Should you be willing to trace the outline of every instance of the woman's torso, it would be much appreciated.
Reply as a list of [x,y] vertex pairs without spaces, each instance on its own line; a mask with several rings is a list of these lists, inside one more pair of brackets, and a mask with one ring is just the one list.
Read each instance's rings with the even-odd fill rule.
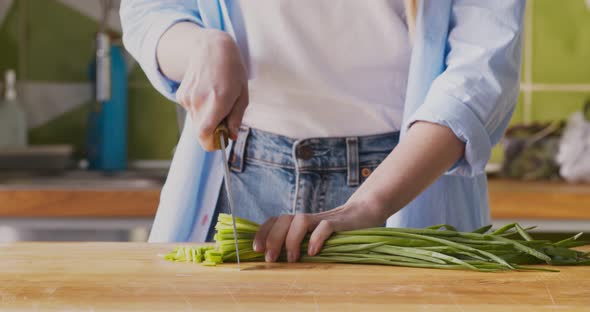
[[250,103],[243,121],[248,126],[294,138],[370,135],[398,130],[401,123],[410,56],[410,47],[402,0],[375,0],[370,2],[351,0],[317,1],[312,0],[240,0],[240,6],[247,40],[250,74]]

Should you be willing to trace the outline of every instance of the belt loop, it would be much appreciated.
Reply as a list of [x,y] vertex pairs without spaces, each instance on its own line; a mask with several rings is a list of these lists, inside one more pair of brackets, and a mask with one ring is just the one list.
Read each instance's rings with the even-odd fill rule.
[[301,210],[297,208],[301,205],[298,205],[302,202],[299,200],[300,186],[300,175],[299,160],[297,156],[298,147],[302,141],[301,140],[297,140],[293,143],[292,148],[292,157],[294,165],[295,171],[295,192],[293,197],[292,208],[291,214],[295,214],[299,210]]
[[250,128],[245,126],[240,126],[238,133],[238,137],[234,145],[230,159],[230,167],[232,171],[238,172],[242,172],[244,169],[245,148],[248,136],[250,132]]
[[359,167],[358,144],[358,137],[346,137],[347,163],[347,182],[348,186],[359,186]]

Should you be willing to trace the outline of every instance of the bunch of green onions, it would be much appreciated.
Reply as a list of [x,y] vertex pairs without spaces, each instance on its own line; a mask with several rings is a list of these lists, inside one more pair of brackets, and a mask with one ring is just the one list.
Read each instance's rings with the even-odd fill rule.
[[[568,265],[590,265],[590,252],[582,252],[572,249],[589,243],[578,239],[582,233],[561,241],[535,240],[527,232],[535,227],[525,229],[517,223],[511,223],[490,233],[491,224],[471,232],[460,232],[450,225],[442,224],[422,229],[406,228],[372,228],[334,233],[325,243],[320,252],[315,256],[306,256],[309,235],[303,240],[301,262],[318,262],[364,264],[374,264],[426,268],[449,269],[463,269],[487,272],[513,270],[526,270],[557,271],[545,268],[522,266],[533,264]],[[165,256],[166,260],[182,262],[202,263],[206,265],[214,265],[225,262],[236,262],[236,255],[231,215],[220,214],[216,225],[215,246],[178,247]],[[253,250],[253,239],[260,225],[246,219],[236,218],[238,245],[241,261],[264,261],[264,254]],[[278,261],[286,261],[287,257],[283,251]]]

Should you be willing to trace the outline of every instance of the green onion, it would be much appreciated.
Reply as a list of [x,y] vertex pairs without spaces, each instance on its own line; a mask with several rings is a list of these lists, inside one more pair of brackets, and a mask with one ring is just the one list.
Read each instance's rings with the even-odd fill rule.
[[[553,265],[590,265],[590,254],[571,249],[588,243],[578,240],[582,233],[558,242],[553,242],[546,240],[534,240],[528,232],[536,227],[524,228],[517,223],[510,223],[490,233],[492,226],[488,225],[471,232],[459,232],[452,225],[442,224],[422,229],[408,228],[372,228],[335,233],[324,242],[324,246],[316,256],[306,255],[310,234],[306,235],[301,245],[301,262],[316,262],[383,265],[456,270],[472,270],[486,272],[513,270],[526,271],[530,270],[556,272],[552,269],[523,266],[534,264],[545,263]],[[215,245],[180,246],[164,256],[164,260],[176,262],[199,263],[208,266],[237,261],[231,215],[220,214],[216,226]],[[264,261],[264,254],[253,251],[252,244],[260,225],[242,218],[236,218],[237,238],[241,261]],[[286,261],[286,254],[283,249],[278,261]],[[517,234],[523,239],[509,239]]]
[[519,234],[527,241],[531,241],[532,239],[530,235],[517,223],[516,225],[515,223],[515,227]]
[[492,227],[491,223],[490,225],[484,226],[480,228],[473,231],[472,232],[472,233],[476,233],[483,234],[489,231]]
[[555,242],[555,246],[560,246],[565,245],[565,244],[570,242],[575,241],[582,235],[583,235],[583,232],[581,232],[569,238],[559,241],[556,244]]

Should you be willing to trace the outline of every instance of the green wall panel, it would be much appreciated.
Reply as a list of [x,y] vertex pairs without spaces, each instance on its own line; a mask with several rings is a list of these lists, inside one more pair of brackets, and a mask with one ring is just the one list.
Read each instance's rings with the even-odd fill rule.
[[510,124],[512,125],[513,124],[520,123],[524,122],[524,111],[523,96],[523,92],[520,92],[516,107],[513,113]]
[[[179,133],[176,123],[176,116],[175,105],[150,88],[130,88],[129,97],[128,151],[130,160],[145,159],[171,159],[173,149],[177,142]],[[90,111],[90,103],[86,103],[79,108],[63,115],[47,124],[29,131],[29,140],[31,144],[72,144],[75,148],[75,154],[77,158],[84,157],[87,126],[87,117]]]
[[27,34],[28,40],[27,63],[28,79],[48,81],[88,81],[88,67],[94,55],[94,37],[98,27],[97,22],[53,0],[36,0],[27,2]]
[[151,84],[150,83],[148,79],[139,65],[140,64],[135,64],[128,76],[128,80],[130,84],[147,85]]
[[14,69],[18,69],[18,48],[19,26],[18,6],[13,3],[3,22],[0,26],[0,71],[2,74],[2,81],[3,79],[3,74],[5,70],[10,68]]
[[590,83],[590,11],[582,0],[535,0],[529,2],[533,7],[533,83]]
[[131,160],[136,159],[170,159],[172,155],[172,151],[178,140],[178,129],[176,121],[176,115],[175,104],[169,101],[150,87],[130,88],[129,93],[129,115],[132,116],[129,121],[129,157]]
[[89,102],[76,109],[64,114],[48,123],[37,128],[29,130],[29,140],[30,144],[69,144],[74,146],[76,158],[80,158],[85,156],[85,150],[87,117],[90,111],[91,103]]
[[[97,22],[67,7],[56,0],[28,0],[26,13],[27,36],[27,56],[26,60],[28,79],[56,82],[75,82],[88,80],[88,65],[94,55],[94,35],[98,27]],[[590,12],[586,7],[583,0],[533,0],[528,3],[533,5],[533,83],[590,83]],[[174,106],[152,88],[140,67],[136,64],[129,76],[129,159],[170,159],[172,150],[178,139]],[[66,143],[76,145],[77,155],[82,155],[84,146],[88,104],[54,120],[49,123],[30,132],[30,141],[35,144]],[[580,108],[584,99],[590,94],[582,92],[534,92],[532,100],[532,120],[564,119]],[[17,67],[18,62],[19,14],[18,6],[14,4],[0,28],[0,70]],[[510,124],[524,122],[522,93]],[[501,160],[501,149],[495,148],[492,155],[493,160]]]
[[494,146],[491,152],[490,161],[488,162],[493,163],[501,163],[503,159],[503,152],[501,147],[499,143],[498,145]]
[[580,92],[576,93],[570,92],[551,92],[541,91],[533,93],[532,121],[566,120],[574,112],[581,110],[586,99],[590,98],[590,92]]
[[[522,123],[524,122],[524,118],[523,97],[523,93],[521,92],[518,99],[517,105],[511,119],[510,124],[511,125]],[[503,151],[500,143],[493,148],[491,153],[490,162],[496,163],[500,163],[503,159]]]

